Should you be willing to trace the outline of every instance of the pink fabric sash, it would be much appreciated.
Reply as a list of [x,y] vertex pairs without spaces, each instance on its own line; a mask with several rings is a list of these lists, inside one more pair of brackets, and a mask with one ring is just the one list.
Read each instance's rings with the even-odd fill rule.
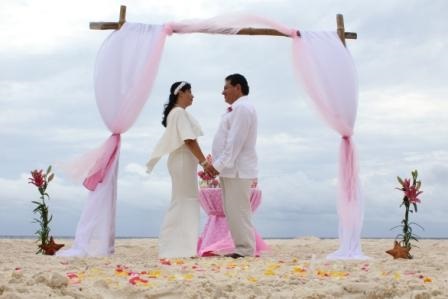
[[340,184],[339,185],[342,198],[348,201],[357,200],[358,179],[358,160],[356,155],[355,146],[353,142],[351,137],[344,136],[341,141],[340,152],[340,175],[339,173]]
[[93,191],[95,190],[97,185],[102,182],[106,174],[110,167],[112,162],[119,153],[119,150],[121,142],[121,134],[112,134],[106,141],[101,148],[99,157],[94,166],[90,170],[88,174],[83,183],[83,184],[88,190]]

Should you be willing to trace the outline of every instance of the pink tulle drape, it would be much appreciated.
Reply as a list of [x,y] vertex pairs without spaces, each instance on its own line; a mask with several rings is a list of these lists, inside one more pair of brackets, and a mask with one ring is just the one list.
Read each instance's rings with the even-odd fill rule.
[[331,259],[365,259],[361,249],[360,238],[363,221],[363,199],[360,195],[360,190],[358,174],[358,165],[355,146],[352,138],[356,117],[358,101],[358,88],[356,71],[350,53],[343,45],[335,32],[301,32],[301,38],[293,37],[293,61],[299,78],[310,97],[315,108],[327,124],[341,135],[339,170],[339,196],[338,200],[339,234],[340,248],[335,252],[327,256]]
[[94,81],[97,106],[103,120],[112,135],[97,149],[74,161],[73,166],[68,168],[72,177],[84,175],[84,185],[90,192],[77,227],[73,248],[58,253],[65,256],[106,255],[113,253],[115,234],[115,215],[117,180],[121,134],[125,132],[133,125],[149,96],[158,68],[166,37],[171,32],[166,26],[125,23],[121,30],[113,32],[104,42],[100,49],[96,60]]

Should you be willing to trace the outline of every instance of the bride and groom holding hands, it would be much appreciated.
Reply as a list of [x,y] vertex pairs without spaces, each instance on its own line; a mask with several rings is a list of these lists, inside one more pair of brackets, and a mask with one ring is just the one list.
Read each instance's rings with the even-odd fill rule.
[[225,84],[222,93],[226,103],[230,105],[222,116],[218,129],[214,137],[212,147],[213,162],[207,161],[198,142],[198,137],[203,135],[200,125],[186,110],[192,103],[194,97],[191,90],[191,85],[184,81],[175,83],[171,86],[169,98],[164,110],[162,124],[166,129],[154,150],[147,165],[147,171],[151,172],[155,165],[165,153],[169,155],[167,164],[172,183],[171,204],[164,218],[159,237],[159,258],[191,257],[196,256],[197,244],[199,233],[199,219],[200,207],[198,197],[198,187],[197,170],[198,164],[210,175],[214,177],[218,175],[222,189],[222,199],[224,212],[235,247],[234,252],[225,254],[229,257],[236,258],[247,256],[253,256],[255,251],[255,236],[251,219],[250,194],[250,187],[252,182],[257,176],[257,156],[256,152],[257,124],[257,117],[255,109],[248,96],[249,88],[246,78],[239,74],[233,74],[225,77]]

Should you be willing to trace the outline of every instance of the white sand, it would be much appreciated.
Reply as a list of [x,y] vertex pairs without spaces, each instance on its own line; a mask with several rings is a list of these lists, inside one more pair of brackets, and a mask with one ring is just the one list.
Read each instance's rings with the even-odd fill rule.
[[[267,240],[272,249],[269,254],[259,258],[247,258],[235,260],[228,258],[207,258],[170,260],[171,265],[161,263],[157,258],[157,240],[144,239],[126,240],[117,240],[115,256],[99,258],[67,258],[35,255],[36,243],[32,240],[0,239],[0,298],[205,298],[411,298],[448,298],[448,240],[425,240],[418,242],[419,248],[412,248],[413,260],[394,260],[383,251],[392,248],[393,240],[362,240],[363,252],[373,259],[365,261],[330,261],[325,259],[325,255],[337,249],[338,240],[322,240],[312,237],[291,240]],[[56,240],[57,243],[71,244],[71,240]]]

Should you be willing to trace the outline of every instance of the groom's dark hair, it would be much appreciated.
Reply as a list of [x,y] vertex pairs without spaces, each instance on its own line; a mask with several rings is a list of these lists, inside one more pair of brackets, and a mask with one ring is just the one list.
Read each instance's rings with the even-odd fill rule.
[[238,83],[241,87],[241,90],[244,95],[248,95],[249,93],[249,87],[248,83],[246,79],[243,75],[236,73],[234,74],[232,74],[226,77],[225,80],[230,82],[232,86],[236,86]]

